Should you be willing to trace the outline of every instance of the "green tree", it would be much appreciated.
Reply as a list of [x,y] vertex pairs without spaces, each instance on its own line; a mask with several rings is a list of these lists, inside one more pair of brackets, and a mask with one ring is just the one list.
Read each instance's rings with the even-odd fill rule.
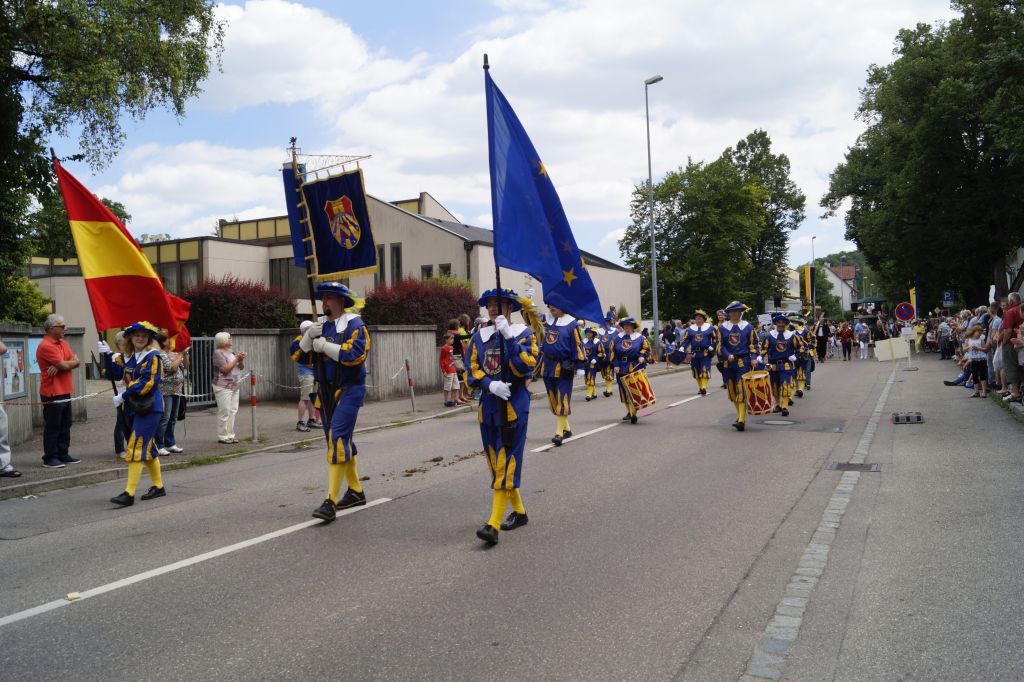
[[151,110],[165,106],[180,118],[184,115],[186,101],[200,92],[200,83],[207,77],[212,58],[220,58],[224,26],[215,19],[213,0],[93,0],[86,2],[31,0],[9,0],[0,5],[0,47],[5,55],[0,71],[0,292],[0,318],[9,316],[10,309],[23,305],[14,299],[14,279],[20,277],[32,246],[27,217],[33,202],[43,206],[50,182],[49,161],[44,151],[50,136],[77,132],[81,154],[95,170],[105,165],[123,144],[122,115],[141,120]]
[[[654,188],[655,233],[658,246],[659,313],[665,320],[673,317],[687,319],[696,307],[716,306],[735,298],[747,298],[751,292],[744,288],[751,265],[745,255],[763,228],[766,191],[760,184],[745,181],[742,173],[727,155],[709,163],[689,162],[686,167],[669,173]],[[632,223],[619,243],[620,252],[626,264],[641,275],[642,316],[651,315],[649,206],[646,183],[635,188],[631,204]]]
[[765,130],[757,129],[738,142],[735,149],[727,149],[723,155],[730,158],[740,170],[746,183],[759,184],[764,190],[762,205],[765,215],[763,224],[756,238],[745,245],[745,254],[750,266],[742,288],[750,292],[753,306],[762,313],[766,301],[785,294],[787,287],[787,263],[789,233],[798,228],[805,217],[806,198],[790,177],[791,163],[785,154],[772,154],[771,139]]
[[5,306],[3,314],[0,319],[31,324],[40,327],[51,310],[50,305],[51,301],[26,275],[18,275],[9,280],[9,289],[5,289],[3,295],[9,299],[9,303]]
[[966,0],[952,3],[963,15],[936,29],[924,23],[898,33],[894,60],[890,65],[870,67],[858,115],[868,126],[832,174],[830,188],[821,202],[831,215],[846,207],[846,237],[856,243],[878,275],[877,286],[890,293],[903,292],[917,280],[922,301],[930,305],[944,288],[958,289],[967,301],[985,300],[990,283],[1006,292],[1007,253],[1024,244],[1024,115],[1024,52],[1020,48],[1020,37],[1024,32],[1024,14],[1017,3],[1004,0]]

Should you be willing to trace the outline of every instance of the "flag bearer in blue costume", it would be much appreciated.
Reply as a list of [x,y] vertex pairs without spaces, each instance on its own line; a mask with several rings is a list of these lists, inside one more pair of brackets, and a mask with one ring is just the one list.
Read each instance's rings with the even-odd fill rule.
[[729,400],[733,402],[737,413],[737,420],[732,425],[739,431],[744,431],[746,412],[745,393],[742,380],[743,376],[752,370],[755,364],[762,361],[757,357],[758,349],[756,331],[752,325],[742,319],[743,313],[747,310],[746,306],[738,301],[733,301],[724,309],[730,318],[719,326],[720,340],[718,356],[723,363],[723,372]]
[[[803,391],[805,387],[810,391],[810,377],[813,370],[813,359],[815,354],[816,340],[811,330],[807,328],[805,318],[797,313],[792,313],[788,316],[791,323],[790,329],[794,331],[801,340],[801,351],[798,355],[797,368],[794,379],[796,397],[803,398]],[[792,405],[792,399],[789,404]]]
[[[515,291],[491,289],[483,293],[478,303],[487,309],[491,324],[475,332],[470,339],[467,355],[467,376],[470,386],[482,390],[478,413],[482,441],[491,476],[492,508],[488,522],[476,532],[477,537],[489,544],[497,543],[499,530],[511,530],[527,524],[528,518],[519,492],[530,405],[530,393],[525,386],[540,358],[535,333],[527,325],[510,323],[508,318],[522,307]],[[506,367],[502,367],[500,353],[503,346]],[[505,510],[510,504],[512,511],[502,520]]]
[[599,342],[602,349],[603,357],[599,358],[597,366],[600,371],[605,383],[603,394],[605,398],[612,396],[612,387],[615,380],[614,369],[609,361],[611,355],[615,337],[618,333],[615,327],[615,323],[613,319],[609,317],[604,328],[599,331]]
[[586,358],[582,347],[582,338],[575,318],[568,315],[558,307],[549,304],[548,312],[544,317],[544,337],[541,352],[541,371],[551,411],[556,417],[556,432],[551,441],[559,447],[564,439],[572,436],[571,427],[568,422],[568,418],[571,413],[571,398],[574,378],[578,373],[583,379]]
[[604,350],[603,346],[598,339],[598,333],[599,329],[595,327],[588,327],[585,333],[586,337],[582,346],[586,358],[585,371],[585,376],[586,394],[585,401],[589,402],[597,397],[596,379],[598,370],[598,365],[604,358]]
[[794,388],[798,358],[804,345],[797,333],[788,329],[789,320],[784,313],[775,313],[772,318],[776,328],[767,334],[760,351],[764,357],[769,372],[772,391],[776,404],[772,412],[781,412],[782,416],[788,416],[792,392]]
[[647,339],[637,331],[637,323],[634,317],[628,317],[618,322],[623,331],[615,337],[610,360],[618,379],[620,400],[627,406],[627,414],[623,417],[623,421],[628,421],[633,424],[637,424],[638,418],[636,410],[629,399],[627,390],[622,380],[622,376],[637,370],[645,371],[651,352],[650,345]]
[[699,395],[706,395],[708,383],[711,375],[710,371],[718,346],[718,329],[707,321],[707,313],[703,310],[699,309],[694,312],[694,323],[685,328],[678,348],[690,357],[691,371],[698,385]]
[[[301,363],[307,361],[306,355],[312,352],[321,353],[325,383],[321,389],[334,405],[330,420],[322,419],[327,442],[328,496],[312,515],[328,523],[336,519],[336,511],[366,505],[366,496],[362,489],[357,468],[357,448],[353,440],[356,418],[365,398],[365,364],[371,345],[370,336],[359,314],[345,311],[356,304],[355,295],[344,285],[337,282],[328,282],[317,285],[316,294],[322,301],[326,319],[309,327],[298,342],[302,354],[295,360]],[[343,478],[349,488],[339,499]]]
[[125,490],[109,501],[121,507],[134,505],[136,490],[144,465],[153,485],[141,497],[142,501],[165,496],[155,438],[163,412],[163,398],[159,387],[162,375],[161,349],[156,339],[159,332],[158,328],[146,321],[139,321],[124,329],[131,355],[122,362],[109,363],[108,368],[114,381],[124,380],[126,391],[113,397],[114,407],[120,407],[124,402],[125,417],[131,425],[127,445],[128,472]]

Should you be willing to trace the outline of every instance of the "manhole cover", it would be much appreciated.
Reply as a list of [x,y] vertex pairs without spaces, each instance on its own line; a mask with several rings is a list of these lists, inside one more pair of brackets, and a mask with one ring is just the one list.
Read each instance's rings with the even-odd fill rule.
[[867,472],[880,472],[880,464],[876,463],[861,463],[839,462],[831,462],[825,467],[829,470]]
[[760,423],[767,425],[772,425],[787,426],[795,424],[795,421],[781,420],[762,420]]

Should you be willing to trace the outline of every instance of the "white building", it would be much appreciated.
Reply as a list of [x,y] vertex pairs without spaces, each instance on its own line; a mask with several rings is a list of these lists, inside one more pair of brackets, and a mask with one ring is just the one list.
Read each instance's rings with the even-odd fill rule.
[[825,262],[823,269],[826,278],[832,285],[832,294],[840,298],[842,310],[847,311],[852,310],[852,302],[858,298],[856,287],[856,267],[851,265],[842,265],[834,266]]

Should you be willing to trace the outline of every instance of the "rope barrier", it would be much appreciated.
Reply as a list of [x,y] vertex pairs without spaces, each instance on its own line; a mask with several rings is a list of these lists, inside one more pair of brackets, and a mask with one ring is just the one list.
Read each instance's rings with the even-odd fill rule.
[[97,396],[106,393],[113,391],[113,388],[107,388],[107,389],[79,396],[74,396],[69,398],[47,401],[6,401],[2,402],[3,407],[12,406],[25,406],[48,405],[74,402]]

